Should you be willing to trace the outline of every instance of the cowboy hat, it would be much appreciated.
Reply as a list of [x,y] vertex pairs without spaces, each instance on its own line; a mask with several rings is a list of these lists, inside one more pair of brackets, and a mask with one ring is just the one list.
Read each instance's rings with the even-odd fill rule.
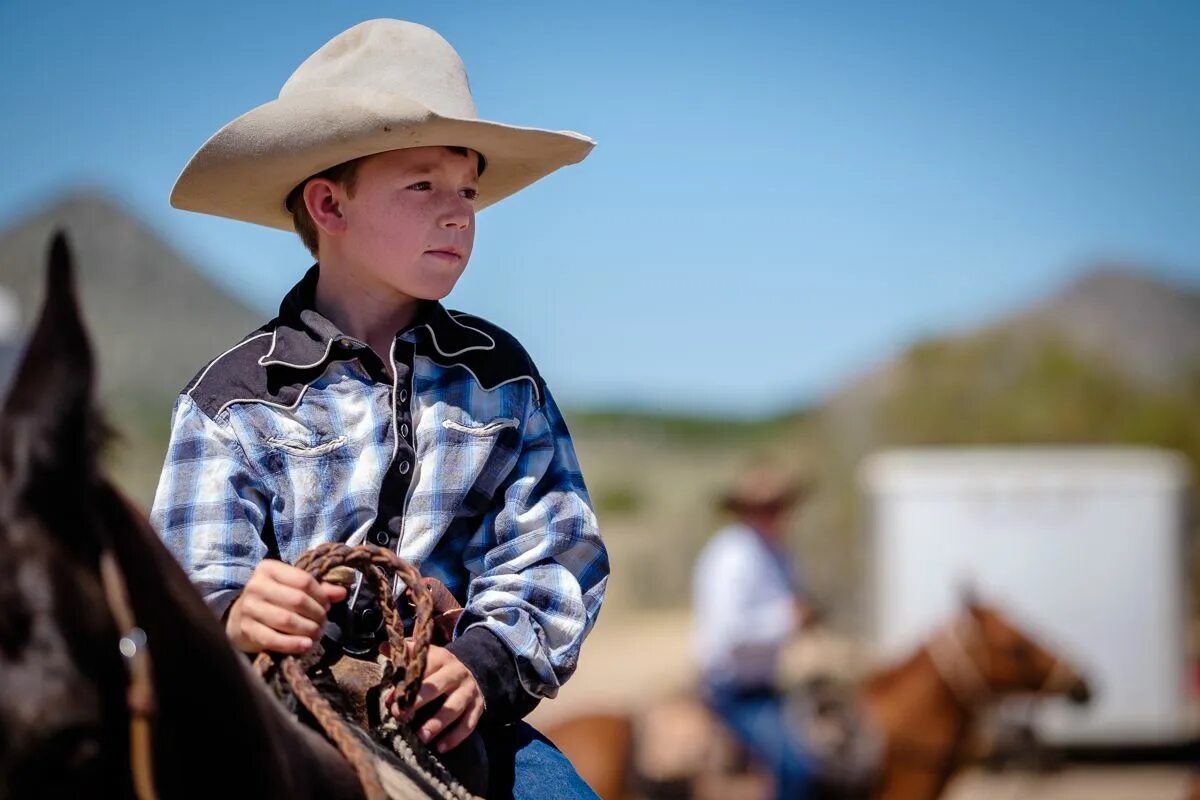
[[178,208],[232,218],[291,231],[294,223],[284,203],[290,191],[304,180],[332,166],[375,153],[404,148],[443,145],[469,148],[483,154],[487,167],[479,182],[476,209],[481,209],[529,185],[561,167],[583,160],[595,144],[582,134],[512,126],[478,119],[463,63],[450,44],[430,27],[389,18],[365,21],[340,34],[309,56],[286,81],[277,97],[230,122],[204,143],[182,171],[171,193],[171,204]]
[[800,501],[811,489],[811,482],[773,464],[761,463],[741,471],[735,481],[719,498],[719,505],[723,511],[737,513],[766,509],[785,509]]

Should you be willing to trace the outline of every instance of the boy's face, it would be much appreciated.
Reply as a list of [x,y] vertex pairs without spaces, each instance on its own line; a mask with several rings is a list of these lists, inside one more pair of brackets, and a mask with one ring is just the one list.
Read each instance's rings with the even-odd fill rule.
[[478,183],[478,155],[469,149],[463,154],[441,146],[393,150],[366,158],[359,166],[353,197],[342,192],[341,203],[344,227],[336,236],[337,257],[342,267],[353,270],[358,283],[371,291],[390,290],[418,299],[437,300],[449,294],[465,268],[472,251],[475,228],[474,200]]

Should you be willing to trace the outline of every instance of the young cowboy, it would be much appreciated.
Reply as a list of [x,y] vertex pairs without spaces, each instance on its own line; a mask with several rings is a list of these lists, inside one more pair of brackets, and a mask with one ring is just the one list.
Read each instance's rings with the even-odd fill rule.
[[446,40],[427,27],[395,20],[372,20],[339,34],[300,65],[273,100],[228,123],[199,149],[178,179],[170,200],[175,207],[297,231],[318,261],[282,301],[278,317],[219,355],[186,386],[174,408],[170,446],[151,516],[157,529],[242,650],[301,653],[324,633],[348,654],[370,657],[383,639],[381,614],[365,583],[350,590],[316,582],[289,563],[320,542],[372,543],[392,550],[444,584],[465,607],[448,647],[431,649],[417,708],[435,709],[418,734],[442,753],[460,744],[480,722],[492,769],[491,796],[593,797],[563,756],[520,719],[570,677],[603,599],[609,564],[566,426],[545,383],[520,343],[494,324],[441,306],[465,268],[473,247],[475,212],[588,155],[594,142],[578,134],[514,127],[477,119],[462,62]]
[[693,649],[700,668],[702,689],[706,702],[749,751],[769,768],[775,780],[775,798],[791,800],[809,795],[814,767],[798,734],[789,726],[784,701],[777,684],[777,670],[783,646],[815,617],[785,551],[788,517],[807,490],[803,484],[777,467],[763,463],[744,472],[734,486],[721,498],[720,507],[736,519],[715,534],[699,555],[693,574]]

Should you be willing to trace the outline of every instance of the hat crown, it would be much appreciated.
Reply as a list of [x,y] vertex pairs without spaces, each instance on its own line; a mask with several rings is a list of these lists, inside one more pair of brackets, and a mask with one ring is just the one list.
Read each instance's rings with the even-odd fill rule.
[[280,98],[311,91],[342,88],[369,89],[406,96],[442,116],[469,119],[477,118],[464,64],[452,46],[438,32],[419,24],[395,19],[378,19],[360,23],[333,38],[305,60],[286,81],[279,94]]

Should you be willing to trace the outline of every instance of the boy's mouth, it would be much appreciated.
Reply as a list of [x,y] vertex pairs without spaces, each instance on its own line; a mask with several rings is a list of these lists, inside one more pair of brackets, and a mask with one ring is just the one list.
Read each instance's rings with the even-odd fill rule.
[[432,249],[425,251],[425,254],[434,256],[443,259],[456,261],[462,259],[462,254],[457,250],[453,248],[440,248],[438,249]]

